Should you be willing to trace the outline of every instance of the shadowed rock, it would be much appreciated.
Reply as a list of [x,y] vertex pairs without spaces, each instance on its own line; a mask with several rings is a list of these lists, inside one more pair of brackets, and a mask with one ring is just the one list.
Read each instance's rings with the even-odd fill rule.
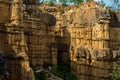
[[23,3],[28,5],[35,4],[36,4],[38,0],[23,0]]
[[37,10],[36,8],[36,10],[31,8],[30,9],[26,9],[27,14],[33,18],[40,19],[41,21],[42,22],[49,26],[55,26],[56,22],[56,17],[54,15],[47,13],[42,13],[42,11],[41,10]]
[[89,59],[87,60],[91,59],[91,55],[89,50],[85,48],[80,47],[78,48],[77,49],[77,57],[87,59]]
[[55,16],[52,15],[47,13],[42,13],[42,17],[41,18],[42,22],[43,22],[48,25],[50,26],[54,26],[56,24],[56,20]]
[[116,51],[113,51],[113,59],[116,60],[120,57],[120,50]]
[[112,51],[110,50],[101,50],[93,49],[91,53],[91,59],[97,60],[98,61],[102,61],[107,60],[108,61],[113,60],[112,56],[113,57]]

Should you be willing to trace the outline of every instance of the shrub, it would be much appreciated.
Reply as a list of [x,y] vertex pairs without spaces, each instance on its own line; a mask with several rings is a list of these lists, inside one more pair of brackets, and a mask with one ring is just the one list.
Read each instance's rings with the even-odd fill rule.
[[77,77],[70,73],[70,64],[65,62],[59,62],[58,66],[52,66],[52,72],[56,75],[64,79],[71,80],[77,80]]
[[40,71],[42,72],[34,73],[35,77],[35,80],[46,80],[46,75],[44,71]]
[[119,58],[116,64],[113,68],[113,70],[111,74],[110,75],[111,77],[117,80],[120,80],[120,58]]
[[66,13],[65,12],[63,8],[62,7],[59,12],[60,12],[60,14]]

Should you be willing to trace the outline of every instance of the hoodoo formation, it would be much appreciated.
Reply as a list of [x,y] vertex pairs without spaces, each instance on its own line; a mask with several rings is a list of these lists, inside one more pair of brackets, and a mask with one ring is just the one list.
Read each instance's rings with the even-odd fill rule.
[[[54,6],[44,5],[39,4],[39,0],[0,0],[0,50],[2,53],[2,55],[7,56],[7,60],[6,65],[9,72],[8,80],[35,80],[34,74],[34,68],[35,70],[43,69],[43,64],[48,63],[46,64],[57,65],[59,61],[60,62],[69,62],[70,64],[71,69],[71,73],[77,76],[78,80],[110,80],[110,76],[109,75],[113,67],[116,63],[116,61],[120,56],[120,12],[116,12],[109,9],[97,3],[92,0],[85,2],[78,6],[69,6],[65,8],[61,5]],[[6,80],[1,78],[4,76],[1,73],[0,76],[0,80]],[[30,66],[31,65],[35,65],[33,70]],[[64,10],[63,14],[60,10],[61,10],[64,9]]]

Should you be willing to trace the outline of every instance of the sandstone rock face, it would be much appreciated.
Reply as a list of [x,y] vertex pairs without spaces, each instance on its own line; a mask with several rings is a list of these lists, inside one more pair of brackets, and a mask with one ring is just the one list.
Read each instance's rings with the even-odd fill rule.
[[[58,45],[62,44],[66,44],[69,46],[68,51],[68,52],[65,50],[61,48],[65,46],[58,47],[58,50],[62,51],[58,54],[63,54],[62,57],[67,58],[62,61],[66,61],[69,59],[71,62],[71,72],[75,74],[78,78],[80,80],[99,80],[103,79],[105,80],[109,80],[109,70],[114,66],[115,62],[119,55],[119,47],[120,49],[119,42],[119,38],[120,34],[118,33],[120,28],[119,27],[119,13],[117,12],[110,11],[110,10],[102,6],[95,2],[91,1],[89,1],[89,2],[81,4],[82,5],[78,7],[80,8],[73,8],[70,10],[61,15],[57,14],[55,14],[56,16],[56,20],[57,20],[55,29],[56,31],[56,39],[59,44]],[[67,55],[64,54],[69,54],[69,56]],[[67,30],[67,34],[66,32]]]
[[23,29],[24,29],[22,23],[23,25],[23,9],[22,5],[23,5],[21,0],[13,0],[11,3],[11,22],[9,22],[9,23],[5,25],[6,29],[6,32],[9,34],[6,34],[7,38],[8,44],[11,48],[11,51],[6,54],[7,55],[9,60],[9,64],[8,64],[10,72],[9,79],[12,80],[17,80],[19,77],[19,80],[33,80],[35,79],[33,73],[33,72],[29,65],[28,57],[26,52],[27,50],[26,45],[27,47],[25,40],[24,32]]
[[55,53],[57,52],[53,49],[52,49],[53,47],[49,45],[49,44],[53,45],[51,44],[55,42],[54,37],[54,27],[45,25],[44,23],[38,21],[37,19],[33,20],[32,19],[30,20],[24,20],[26,26],[25,31],[25,36],[26,36],[25,38],[27,43],[28,51],[28,55],[30,59],[30,63],[35,66],[39,66],[37,67],[42,68],[43,65],[46,61],[48,64],[52,64],[51,59],[51,58],[53,54],[51,53]]
[[40,6],[34,5],[38,3],[38,0],[10,0],[12,1],[6,0],[1,0],[0,3],[0,9],[2,12],[2,14],[0,16],[0,50],[8,57],[8,61],[7,68],[10,73],[9,78],[9,80],[35,80],[34,76],[33,71],[30,66],[30,65],[35,66],[35,69],[40,69],[42,68],[44,63],[46,63],[50,65],[52,64],[55,65],[57,64],[57,50],[56,46],[53,45],[54,44],[56,45],[54,35],[54,27],[53,27],[56,23],[56,19],[53,15],[46,13],[41,12],[41,10],[37,8]]
[[9,1],[7,0],[0,0],[0,8],[1,14],[2,14],[4,15],[0,15],[0,23],[4,23],[9,21],[10,19],[10,12],[9,8],[10,10]]
[[53,45],[56,43],[55,40],[54,30],[54,26],[56,23],[56,18],[52,15],[47,13],[43,13],[39,8],[39,6],[27,5],[26,6],[25,13],[23,18],[25,19],[23,20],[25,27],[25,32],[24,30],[25,37],[27,44],[28,52],[27,52],[30,59],[29,59],[31,64],[34,66],[36,66],[37,69],[41,69],[42,68],[44,63],[46,63],[50,65],[52,64],[55,65],[57,64],[57,50],[56,46]]
[[23,9],[22,0],[13,0],[11,3],[11,18],[12,24],[17,24],[22,23],[21,20],[22,22],[23,16]]
[[[32,2],[32,0],[27,3],[21,1],[23,0],[12,0],[11,2],[7,1],[9,2],[0,1],[2,8],[0,8],[1,9],[5,8],[6,12],[5,15],[3,12],[2,14],[6,16],[1,16],[0,19],[1,23],[0,24],[0,31],[4,33],[1,33],[0,36],[0,46],[1,44],[0,48],[3,53],[8,57],[8,62],[7,67],[8,65],[8,70],[10,71],[9,80],[32,80],[36,79],[34,77],[33,70],[31,69],[29,64],[36,66],[37,69],[41,69],[44,63],[46,63],[56,65],[57,63],[57,50],[55,46],[50,46],[55,43],[54,36],[54,27],[51,26],[54,26],[56,23],[56,18],[52,15],[47,13],[43,13],[39,10],[34,6],[33,6],[34,8],[30,9],[32,8],[28,9],[33,5],[25,5],[28,4],[34,4],[34,2]],[[6,13],[10,12],[9,15]],[[26,4],[23,4],[24,3]],[[9,4],[11,5],[8,5]]]
[[[110,71],[115,64],[115,62],[120,56],[120,49],[119,51],[120,45],[120,27],[119,29],[120,23],[120,13],[112,11],[100,5],[92,0],[82,4],[77,8],[73,6],[71,7],[66,11],[62,14],[58,12],[56,11],[58,10],[52,11],[53,10],[58,8],[54,7],[52,8],[45,7],[46,12],[42,12],[39,5],[34,5],[39,2],[37,1],[39,0],[11,0],[11,2],[8,1],[10,0],[3,1],[5,0],[1,0],[0,3],[0,10],[2,11],[0,17],[0,49],[4,54],[4,55],[8,56],[8,70],[10,71],[9,80],[34,80],[34,76],[33,71],[30,67],[30,65],[35,66],[35,70],[43,68],[43,64],[47,63],[49,65],[54,64],[52,65],[57,65],[57,62],[62,61],[71,62],[71,72],[77,76],[79,80],[81,79],[84,80],[99,80],[103,79],[106,80],[110,80],[109,76],[108,75]],[[50,14],[54,14],[54,16],[52,15]],[[60,9],[62,8],[61,6]]]
[[[22,4],[21,0],[14,0],[10,2],[8,1],[9,2],[0,1],[1,6],[4,7],[4,10],[1,10],[5,12],[0,15],[4,15],[3,16],[0,20],[2,22],[0,28],[1,26],[1,32],[5,33],[3,34],[5,35],[0,36],[1,38],[1,42],[2,40],[1,45],[2,46],[1,49],[0,47],[1,51],[3,51],[4,55],[6,55],[8,58],[8,64],[7,69],[9,70],[10,74],[8,77],[9,77],[9,80],[34,80],[34,77],[33,72],[29,65],[28,57],[26,53],[26,44],[23,30],[23,26],[20,24],[24,24],[20,21],[24,18],[22,16],[23,12],[22,8]],[[2,7],[1,9],[3,9]],[[5,80],[4,78],[3,80]],[[10,4],[12,5],[9,5]],[[4,11],[5,10],[7,11]]]

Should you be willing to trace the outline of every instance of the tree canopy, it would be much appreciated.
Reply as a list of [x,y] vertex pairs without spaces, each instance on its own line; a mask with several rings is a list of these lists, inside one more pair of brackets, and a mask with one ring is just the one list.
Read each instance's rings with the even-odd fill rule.
[[75,4],[78,4],[84,2],[84,0],[71,0],[69,1]]
[[78,4],[83,2],[87,0],[41,0],[38,2],[43,2],[41,3],[48,2],[55,2],[53,3],[58,2],[59,2],[63,4],[71,4],[69,3],[73,4],[71,3],[76,4]]

